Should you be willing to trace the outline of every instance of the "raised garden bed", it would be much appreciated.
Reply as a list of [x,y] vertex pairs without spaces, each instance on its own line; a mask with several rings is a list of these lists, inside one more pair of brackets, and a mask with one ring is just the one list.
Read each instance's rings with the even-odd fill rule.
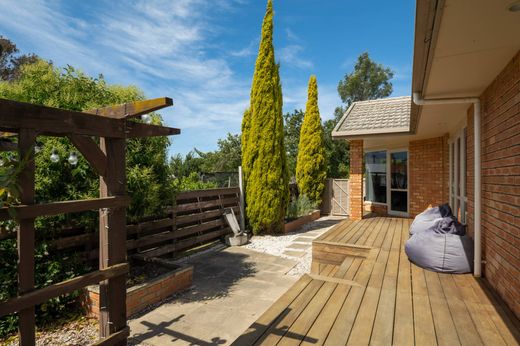
[[314,210],[308,214],[300,217],[298,218],[285,223],[284,228],[284,232],[287,233],[295,231],[302,227],[306,224],[316,220],[320,218],[320,210]]
[[[173,294],[191,287],[193,275],[193,266],[179,266],[176,268],[164,268],[153,264],[154,268],[149,268],[153,265],[149,264],[144,266],[135,268],[136,275],[131,275],[127,283],[131,285],[126,290],[127,296],[126,303],[127,317],[132,315],[142,310],[148,306],[164,300]],[[84,298],[84,305],[88,316],[97,318],[99,315],[99,285],[94,285],[86,288]],[[159,275],[152,278],[149,277],[153,275]]]

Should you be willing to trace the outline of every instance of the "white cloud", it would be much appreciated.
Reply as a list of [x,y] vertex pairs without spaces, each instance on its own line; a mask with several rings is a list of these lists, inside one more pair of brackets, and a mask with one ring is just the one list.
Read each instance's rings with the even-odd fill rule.
[[286,28],[285,30],[287,37],[288,40],[291,41],[299,42],[300,41],[300,37],[293,32],[290,28]]
[[245,47],[239,50],[233,51],[230,52],[230,55],[236,57],[245,57],[252,56],[257,54],[260,38],[261,37],[258,37],[253,40],[251,40],[249,44]]
[[[0,12],[0,30],[13,33],[28,45],[38,54],[62,66],[68,63],[83,70],[92,75],[103,73],[109,82],[135,84],[144,89],[148,97],[171,96],[174,100],[174,107],[163,111],[167,125],[188,129],[198,129],[202,137],[214,138],[214,142],[228,131],[236,132],[239,128],[243,111],[246,107],[249,99],[249,80],[236,75],[222,52],[215,52],[214,40],[225,30],[214,21],[217,15],[234,11],[240,6],[245,4],[245,0],[216,0],[211,2],[203,0],[138,0],[130,2],[104,2],[102,7],[82,3],[82,18],[95,18],[95,20],[81,19],[67,12],[68,4],[64,1],[24,0],[4,0]],[[252,51],[255,44],[253,40],[247,48]],[[193,138],[193,146],[197,146],[197,139]],[[255,52],[243,51],[249,55]]]
[[300,56],[304,49],[302,46],[295,44],[284,47],[279,50],[279,56],[280,60],[284,66],[297,68],[304,69],[309,69],[313,67],[313,62]]

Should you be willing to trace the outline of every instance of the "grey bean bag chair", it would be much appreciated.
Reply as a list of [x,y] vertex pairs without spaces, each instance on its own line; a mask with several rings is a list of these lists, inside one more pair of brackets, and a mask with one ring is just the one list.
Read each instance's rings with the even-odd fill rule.
[[[415,226],[414,230],[409,230],[412,235],[405,245],[405,251],[410,261],[425,269],[437,272],[448,273],[467,273],[472,272],[473,256],[473,241],[465,233],[464,227],[452,216],[433,218],[431,216],[438,216],[431,209],[429,213],[425,214],[421,220],[417,223],[414,221]],[[427,224],[430,227],[424,228]]]
[[442,219],[443,217],[452,216],[452,211],[448,204],[426,209],[425,211],[417,215],[411,225],[409,231],[410,235],[426,230],[432,227]]

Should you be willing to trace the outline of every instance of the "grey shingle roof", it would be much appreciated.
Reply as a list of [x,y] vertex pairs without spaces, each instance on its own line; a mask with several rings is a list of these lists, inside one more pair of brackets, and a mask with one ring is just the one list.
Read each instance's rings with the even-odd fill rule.
[[411,96],[400,97],[354,102],[345,113],[332,133],[332,137],[343,137],[395,133],[410,132],[410,118]]

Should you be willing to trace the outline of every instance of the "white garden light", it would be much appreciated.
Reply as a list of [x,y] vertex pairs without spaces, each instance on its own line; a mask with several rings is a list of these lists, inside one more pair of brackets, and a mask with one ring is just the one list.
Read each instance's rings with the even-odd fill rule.
[[68,159],[69,164],[73,165],[71,166],[76,166],[78,162],[78,158],[76,153],[73,151],[71,151],[69,156]]
[[145,114],[141,116],[142,121],[146,123],[146,124],[150,124],[152,121],[152,119],[150,115],[149,114]]
[[51,154],[50,157],[51,162],[55,163],[59,162],[60,158],[56,150],[57,149],[53,149]]

